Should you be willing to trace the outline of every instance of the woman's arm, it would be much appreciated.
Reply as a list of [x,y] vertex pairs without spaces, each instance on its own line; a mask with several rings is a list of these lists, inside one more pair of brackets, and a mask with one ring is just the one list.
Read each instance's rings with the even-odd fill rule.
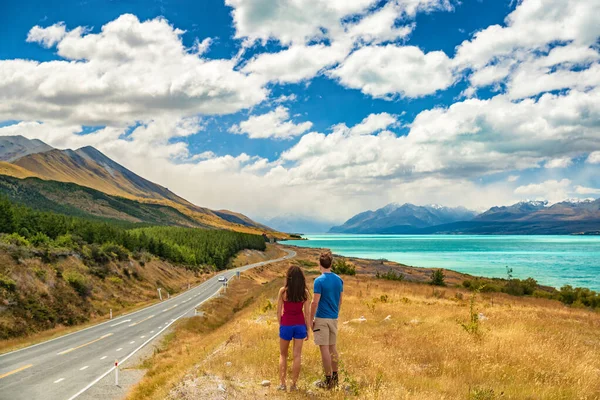
[[310,293],[307,289],[306,294],[307,292],[306,300],[304,303],[304,316],[307,329],[307,338],[306,338],[308,341],[308,336],[311,329],[311,326],[312,322],[310,319],[310,310],[311,298]]
[[285,288],[281,287],[279,291],[278,297],[277,308],[277,312],[278,322],[281,326],[281,320],[283,312],[283,295]]

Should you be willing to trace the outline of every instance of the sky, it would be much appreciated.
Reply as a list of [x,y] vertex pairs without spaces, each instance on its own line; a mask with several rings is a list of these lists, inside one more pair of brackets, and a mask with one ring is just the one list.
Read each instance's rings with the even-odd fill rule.
[[144,177],[165,186],[200,206],[238,211],[264,222],[279,220],[339,223],[362,211],[379,208],[391,202],[463,206],[476,210],[532,199],[555,202],[570,198],[596,198],[600,196],[600,1],[594,0],[156,0],[3,1],[0,5],[0,135],[19,135],[40,139],[57,148],[77,148],[90,145]]

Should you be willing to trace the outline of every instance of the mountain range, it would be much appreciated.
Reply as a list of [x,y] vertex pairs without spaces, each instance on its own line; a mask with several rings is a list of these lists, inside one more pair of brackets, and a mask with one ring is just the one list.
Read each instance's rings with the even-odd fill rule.
[[260,233],[274,230],[264,225],[256,222],[242,214],[227,210],[213,210],[193,204],[164,187],[147,180],[114,161],[93,147],[88,146],[75,150],[68,149],[64,150],[55,149],[39,140],[31,140],[21,136],[0,136],[0,192],[15,200],[36,208],[57,210],[66,207],[70,214],[80,214],[134,222],[163,223],[174,225],[220,228],[252,233]]
[[435,205],[418,206],[407,203],[404,204],[392,203],[375,211],[367,211],[359,214],[353,217],[340,226],[335,226],[330,229],[330,233],[360,233],[364,234],[375,233],[402,233],[416,229],[424,228],[432,226],[472,219],[478,214],[463,207],[452,208]]
[[564,200],[551,205],[544,201],[524,201],[508,206],[493,207],[480,214],[461,207],[452,208],[435,205],[418,206],[409,203],[401,205],[393,203],[374,211],[368,211],[358,214],[339,226],[332,227],[329,232],[336,233],[422,234],[600,234],[600,199],[576,200]]

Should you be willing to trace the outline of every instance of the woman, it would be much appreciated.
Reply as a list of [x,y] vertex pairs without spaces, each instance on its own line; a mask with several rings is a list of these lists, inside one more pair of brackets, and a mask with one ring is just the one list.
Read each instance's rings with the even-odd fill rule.
[[293,350],[292,379],[291,390],[297,390],[297,381],[299,376],[301,365],[301,357],[303,342],[308,340],[309,326],[308,328],[309,314],[310,295],[306,285],[306,280],[303,271],[297,265],[291,265],[286,274],[285,286],[279,289],[277,313],[280,326],[280,360],[279,365],[280,385],[277,390],[286,391],[286,385],[287,359],[290,342],[294,339]]

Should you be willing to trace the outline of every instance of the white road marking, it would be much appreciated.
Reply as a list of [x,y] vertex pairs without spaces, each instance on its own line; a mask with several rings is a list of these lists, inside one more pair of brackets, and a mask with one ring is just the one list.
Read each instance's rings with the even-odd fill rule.
[[140,336],[141,339],[145,338],[147,336],[143,335],[145,336]]
[[82,371],[88,368],[90,366],[85,366],[81,368],[80,367],[80,371]]
[[154,333],[156,331],[152,331],[149,333]]
[[116,350],[117,352],[122,350],[122,348],[119,348]]
[[55,381],[54,382],[55,384],[60,382],[64,380],[66,378],[61,378]]
[[123,321],[122,321],[112,325],[109,326],[112,327],[119,325],[123,323],[130,322],[131,320],[132,319],[128,319]]
[[134,344],[135,342],[136,341],[131,341],[130,344]]
[[104,356],[99,359],[101,360],[103,360],[108,357],[106,356]]

